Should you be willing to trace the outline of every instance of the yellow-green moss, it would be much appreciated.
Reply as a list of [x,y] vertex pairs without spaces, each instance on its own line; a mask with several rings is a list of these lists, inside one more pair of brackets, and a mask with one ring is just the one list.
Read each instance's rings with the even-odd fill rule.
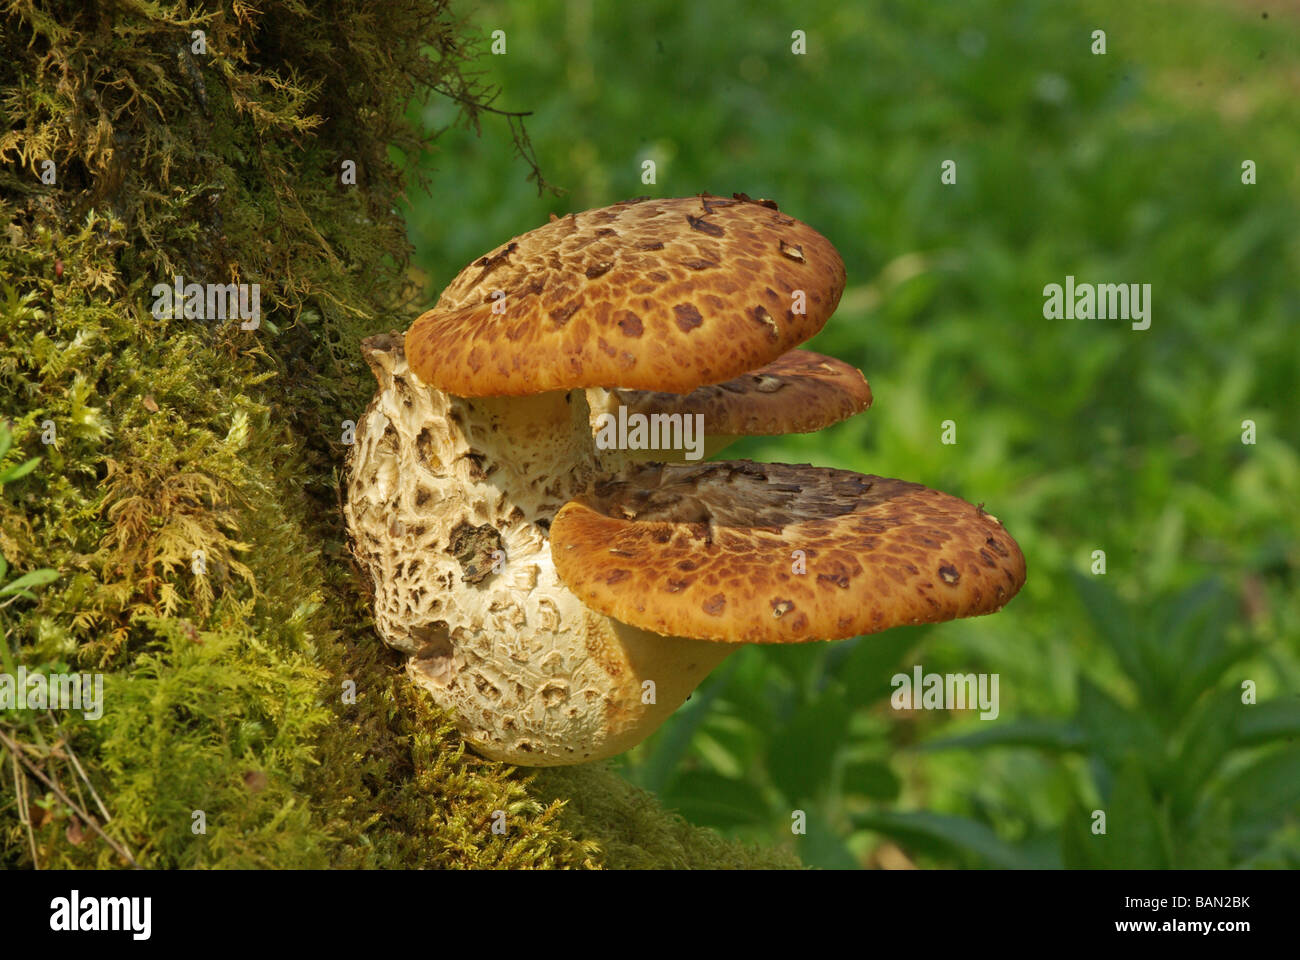
[[[49,670],[99,670],[107,674],[105,716],[4,714],[0,731],[23,748],[23,773],[0,747],[0,865],[83,866],[121,865],[231,867],[792,866],[784,854],[744,849],[682,822],[603,767],[548,772],[535,778],[466,753],[448,722],[409,684],[372,630],[361,580],[347,559],[338,507],[343,421],[356,418],[375,387],[356,347],[364,335],[404,324],[418,306],[404,298],[408,245],[393,207],[403,185],[389,150],[415,154],[422,140],[403,120],[406,101],[421,88],[443,90],[471,111],[481,93],[464,73],[470,32],[438,1],[93,4],[12,0],[0,8],[0,399],[17,441],[0,467],[40,455],[39,469],[0,491],[0,549],[15,574],[45,566],[60,574],[33,599],[0,606],[8,659]],[[260,283],[263,324],[251,332],[232,322],[153,318],[151,288],[178,275],[203,283]],[[96,809],[92,785],[113,817],[101,839],[71,811]],[[343,160],[357,163],[358,186],[338,182]],[[58,439],[48,446],[39,437],[50,421]],[[206,817],[206,833],[192,830],[196,810]],[[191,51],[200,29],[208,52]],[[49,160],[58,180],[40,181]]]

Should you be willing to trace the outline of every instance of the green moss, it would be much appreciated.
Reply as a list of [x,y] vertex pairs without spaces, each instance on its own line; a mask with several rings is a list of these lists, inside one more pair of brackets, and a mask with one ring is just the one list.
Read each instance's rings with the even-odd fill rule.
[[[0,861],[7,865],[213,867],[790,866],[784,855],[743,849],[681,822],[603,767],[549,772],[536,778],[467,753],[448,721],[409,683],[373,631],[361,578],[348,559],[339,509],[344,420],[356,419],[375,387],[356,347],[363,336],[401,324],[417,310],[405,280],[409,245],[394,208],[404,184],[389,151],[413,155],[425,147],[403,110],[417,90],[440,90],[463,104],[471,121],[483,93],[465,71],[470,33],[440,2],[334,2],[325,18],[300,1],[239,4],[12,2],[0,14],[0,402],[17,438],[0,467],[41,456],[39,468],[0,492],[0,548],[14,573],[49,566],[60,575],[35,595],[0,607],[6,661],[49,670],[98,670],[107,674],[104,718],[26,713],[0,716],[0,731],[19,751],[0,746]],[[202,283],[260,283],[261,328],[244,331],[237,322],[153,317],[151,288],[178,275]],[[357,187],[339,183],[344,160],[356,162]],[[191,52],[194,30],[204,31],[207,53]],[[40,181],[49,160],[58,180]],[[40,442],[52,422],[56,442]]]
[[666,815],[653,796],[627,782],[602,763],[546,770],[538,772],[532,786],[539,796],[566,801],[559,823],[576,835],[601,837],[605,866],[616,869],[668,868],[679,869],[711,868],[715,869],[800,868],[800,864],[794,852],[743,846],[691,825],[676,815]]

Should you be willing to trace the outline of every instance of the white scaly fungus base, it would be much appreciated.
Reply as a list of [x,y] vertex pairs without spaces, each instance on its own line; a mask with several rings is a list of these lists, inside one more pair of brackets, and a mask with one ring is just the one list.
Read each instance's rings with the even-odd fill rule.
[[[514,398],[463,399],[426,386],[407,366],[398,334],[369,339],[364,350],[380,387],[358,425],[349,462],[345,515],[355,557],[373,582],[376,628],[385,642],[407,654],[407,674],[457,719],[460,731],[479,752],[492,759],[531,766],[571,764],[609,757],[629,749],[654,731],[736,646],[651,634],[590,610],[556,578],[546,531],[555,512],[594,480],[598,463],[584,390]],[[645,686],[653,681],[653,704]]]

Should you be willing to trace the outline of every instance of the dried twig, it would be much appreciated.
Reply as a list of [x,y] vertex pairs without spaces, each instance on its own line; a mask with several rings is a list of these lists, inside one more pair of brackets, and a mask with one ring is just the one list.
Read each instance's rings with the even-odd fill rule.
[[532,111],[509,111],[491,106],[491,101],[496,95],[496,91],[489,91],[481,99],[457,93],[442,86],[432,88],[435,92],[462,105],[466,111],[466,117],[475,130],[479,130],[477,112],[482,111],[506,118],[511,133],[516,155],[528,165],[531,171],[527,179],[537,182],[539,197],[545,190],[559,196],[563,191],[545,180],[524,123],[524,118],[532,115]]
[[2,732],[0,732],[0,743],[7,747],[22,766],[51,790],[86,823],[116,852],[135,868],[139,866],[128,850],[104,832],[92,816],[73,801],[36,766],[20,755],[17,744]]
[[17,753],[11,749],[11,753],[15,790],[15,800],[20,820],[26,827],[32,853],[34,868],[39,869],[39,857],[29,813],[24,779],[19,766]]
[[[67,739],[61,737],[61,741],[65,746],[68,758],[74,767],[81,780],[85,782],[87,788],[104,818],[105,825],[111,822],[112,818],[90,780]],[[59,730],[59,725],[52,712],[46,710],[56,729]]]

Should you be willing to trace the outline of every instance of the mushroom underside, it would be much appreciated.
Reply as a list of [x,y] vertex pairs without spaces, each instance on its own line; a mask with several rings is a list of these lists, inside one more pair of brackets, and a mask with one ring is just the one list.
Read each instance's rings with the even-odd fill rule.
[[956,497],[909,482],[833,469],[719,460],[703,465],[652,464],[630,467],[619,480],[597,483],[592,492],[564,506],[549,530],[557,575],[594,610],[644,629],[707,640],[775,643],[844,638],[907,623],[931,622],[995,612],[1011,599],[1025,580],[1025,563],[1018,546],[994,516]]
[[[632,444],[620,453],[621,461],[687,461],[711,458],[739,437],[817,432],[868,409],[873,397],[862,372],[842,361],[800,348],[787,352],[770,363],[722,383],[701,386],[686,394],[626,389],[587,389],[593,429],[600,447],[604,434],[614,427],[631,435]],[[617,458],[604,454],[611,465]]]

